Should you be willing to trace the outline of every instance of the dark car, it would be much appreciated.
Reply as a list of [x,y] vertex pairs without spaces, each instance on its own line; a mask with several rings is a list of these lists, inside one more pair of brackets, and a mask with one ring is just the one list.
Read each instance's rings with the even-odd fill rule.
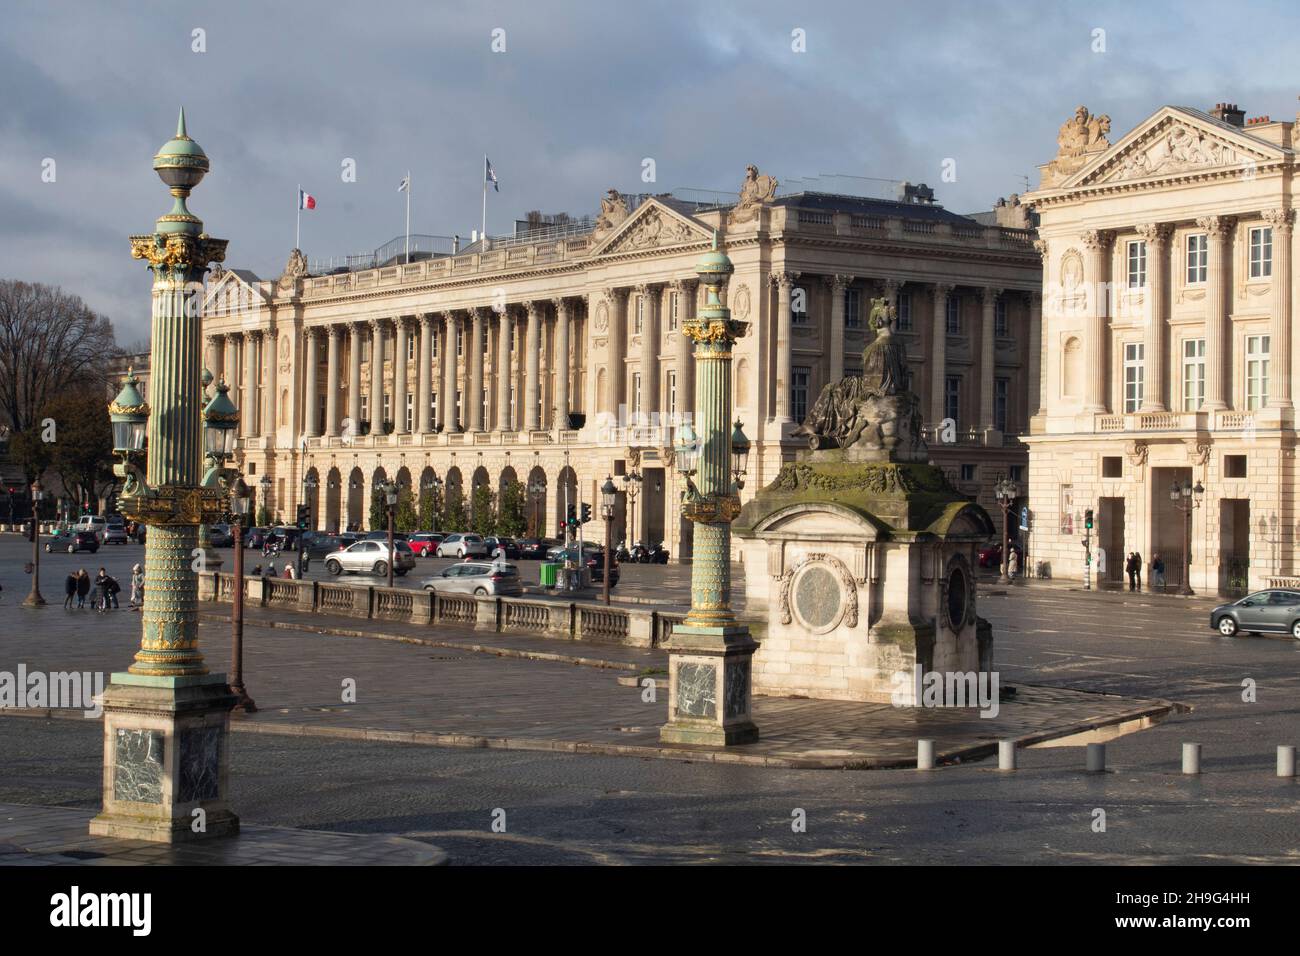
[[234,539],[230,526],[224,523],[213,524],[209,528],[209,541],[211,546],[220,548],[233,547]]
[[52,551],[54,546],[64,549],[70,554],[82,551],[87,551],[93,553],[97,552],[100,546],[99,538],[94,531],[81,530],[72,532],[66,541],[52,542],[47,542],[45,548],[47,553]]
[[[591,581],[595,583],[603,582],[604,576],[605,553],[603,549],[597,546],[583,543],[582,554],[585,565],[590,572]],[[575,545],[567,549],[561,548],[551,550],[551,559],[564,562],[572,561],[577,562],[579,550]],[[610,570],[610,588],[615,587],[619,581],[620,573],[618,562],[611,555]]]
[[508,560],[521,560],[521,547],[513,538],[490,536],[485,538],[489,557],[495,558],[502,555]]
[[321,533],[316,533],[306,538],[305,553],[309,560],[318,560],[333,552],[345,548],[348,543],[339,536]]
[[1300,640],[1300,591],[1276,589],[1253,593],[1235,602],[1217,607],[1210,613],[1210,626],[1224,636],[1231,637],[1239,632],[1254,633],[1287,633]]
[[255,548],[259,549],[264,546],[266,537],[271,529],[254,527],[249,529],[245,532],[244,539],[244,546],[247,548]]
[[535,537],[523,539],[518,542],[521,559],[538,560],[546,559],[549,551],[559,543],[549,539]]
[[430,532],[418,532],[410,536],[408,543],[415,554],[421,557],[428,557],[434,554],[438,545],[445,538],[442,534]]
[[[388,537],[387,530],[377,530],[366,533],[360,540],[369,540],[386,541]],[[409,537],[408,533],[398,532],[394,532],[394,541],[408,541]]]

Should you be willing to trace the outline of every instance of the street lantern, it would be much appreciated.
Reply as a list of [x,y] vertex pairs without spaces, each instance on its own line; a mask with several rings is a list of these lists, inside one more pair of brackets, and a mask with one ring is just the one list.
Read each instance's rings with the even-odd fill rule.
[[219,463],[225,461],[233,456],[239,419],[239,412],[229,397],[229,387],[223,379],[216,385],[216,393],[203,410],[203,418],[205,451],[208,457]]
[[138,391],[139,380],[129,368],[121,390],[109,407],[115,453],[124,457],[143,451],[150,408]]
[[23,606],[32,607],[44,607],[47,603],[39,591],[39,506],[45,495],[44,489],[38,479],[31,484],[32,506],[32,552],[33,556],[31,564],[32,572],[32,585],[28,596],[23,600]]
[[602,585],[603,601],[608,606],[610,602],[610,590],[612,538],[612,524],[616,511],[618,490],[611,477],[607,475],[606,480],[600,488],[601,498],[601,511],[604,522],[604,569]]
[[747,464],[751,443],[743,431],[742,422],[738,418],[735,423],[731,438],[732,470],[737,488],[743,488],[743,477],[747,472]]
[[1010,510],[1019,494],[1018,483],[1004,476],[995,485],[995,495],[1003,516],[1003,526],[999,584],[1011,584],[1009,569],[1010,556],[1009,527],[1009,516]]
[[232,490],[231,505],[232,513],[238,521],[243,521],[249,514],[251,494],[251,490],[241,477],[236,480]]
[[1205,490],[1200,480],[1193,486],[1190,481],[1179,482],[1175,479],[1170,486],[1170,499],[1176,509],[1185,516],[1183,522],[1183,552],[1182,581],[1179,591],[1180,595],[1189,596],[1193,594],[1190,584],[1190,559],[1191,515],[1193,511],[1201,506]]
[[689,477],[695,474],[699,453],[699,442],[690,422],[688,421],[678,427],[676,439],[674,444],[677,470],[684,476]]
[[230,504],[233,521],[234,555],[234,579],[232,583],[232,661],[230,685],[231,691],[237,698],[235,706],[248,713],[255,712],[257,707],[244,686],[242,671],[243,647],[243,595],[244,589],[243,530],[248,525],[251,506],[252,490],[244,481],[242,476],[236,476],[230,495]]
[[390,479],[384,479],[376,484],[377,489],[383,497],[385,502],[387,515],[387,537],[388,553],[384,563],[387,569],[387,587],[392,588],[393,584],[394,564],[396,557],[394,541],[394,528],[395,512],[398,496],[398,484]]

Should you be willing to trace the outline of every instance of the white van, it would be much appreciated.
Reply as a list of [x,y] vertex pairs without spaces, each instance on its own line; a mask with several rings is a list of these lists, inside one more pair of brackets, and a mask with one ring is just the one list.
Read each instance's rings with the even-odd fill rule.
[[73,527],[73,531],[90,531],[95,533],[97,541],[103,543],[106,530],[107,530],[107,521],[105,517],[93,515],[82,515]]

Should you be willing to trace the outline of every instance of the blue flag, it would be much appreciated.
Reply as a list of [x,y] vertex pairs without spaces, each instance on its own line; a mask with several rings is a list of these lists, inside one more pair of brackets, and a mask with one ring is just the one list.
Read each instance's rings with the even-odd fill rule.
[[494,191],[499,192],[499,188],[497,176],[493,167],[489,159],[485,155],[485,185],[489,183],[493,185]]

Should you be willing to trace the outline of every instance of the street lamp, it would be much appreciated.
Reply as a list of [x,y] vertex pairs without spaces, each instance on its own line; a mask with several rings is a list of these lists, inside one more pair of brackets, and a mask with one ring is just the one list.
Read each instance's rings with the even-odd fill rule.
[[[546,493],[546,485],[539,480],[533,479],[529,484],[527,489],[532,502],[531,515],[531,529],[530,537],[544,538],[540,511],[542,502]],[[566,524],[565,539],[567,545],[567,526]]]
[[[310,506],[315,493],[319,486],[319,480],[309,472],[303,481],[304,492],[304,504],[307,509],[308,516],[310,516]],[[307,528],[300,527],[298,536],[299,546],[299,578],[301,579],[307,570],[306,551],[306,538]]]
[[732,473],[736,491],[744,488],[743,476],[747,473],[747,464],[751,443],[743,431],[742,422],[738,419],[734,422],[734,427],[731,437]]
[[1003,516],[1000,584],[1010,584],[1009,567],[1009,512],[1019,494],[1018,486],[1013,480],[1004,477],[995,484],[995,495]]
[[46,602],[39,590],[39,505],[45,494],[39,479],[32,483],[31,488],[33,505],[32,506],[32,585],[29,594],[23,602],[23,606],[30,607],[45,607]]
[[422,484],[423,489],[431,493],[433,499],[431,511],[432,515],[433,525],[429,530],[432,532],[437,532],[437,498],[440,493],[443,484],[442,480],[435,475],[431,478]]
[[612,476],[607,476],[606,480],[601,487],[601,512],[605,525],[604,572],[602,586],[604,603],[609,606],[610,598],[611,551],[612,524],[615,513],[618,491],[612,480]]
[[394,481],[386,479],[378,483],[378,489],[384,497],[387,514],[387,536],[388,552],[386,564],[387,570],[387,587],[392,588],[394,572],[393,568],[395,556],[394,545],[394,525],[395,511],[398,495],[398,486]]
[[[222,380],[217,385],[214,395],[204,408],[202,414],[205,457],[205,470],[202,481],[203,487],[227,489],[237,473],[225,467],[225,462],[233,457],[240,414],[228,396],[229,386]],[[206,565],[214,570],[220,568],[222,560],[210,546],[209,526],[206,522],[200,526],[200,544]]]
[[[264,474],[258,483],[261,490],[261,503],[260,507],[266,510],[268,520],[267,525],[273,524],[274,519],[269,506],[272,481],[269,475]],[[258,519],[254,514],[254,522]]]
[[1179,593],[1185,596],[1191,596],[1193,592],[1190,586],[1190,554],[1191,514],[1193,510],[1200,507],[1204,494],[1204,487],[1198,480],[1194,487],[1189,481],[1178,482],[1174,479],[1170,489],[1170,498],[1175,508],[1183,515],[1183,568],[1182,581]]
[[242,540],[242,529],[248,523],[251,500],[251,490],[241,477],[237,477],[231,490],[231,512],[234,528],[234,565],[232,603],[232,671],[229,687],[237,699],[233,709],[241,708],[249,714],[258,709],[244,686],[242,669],[243,653],[244,550]]
[[[636,528],[635,509],[636,498],[643,482],[643,476],[635,470],[623,476],[623,482],[628,501],[628,513],[627,520],[628,526],[625,530],[625,536],[630,536]],[[636,543],[640,543],[638,538]]]

